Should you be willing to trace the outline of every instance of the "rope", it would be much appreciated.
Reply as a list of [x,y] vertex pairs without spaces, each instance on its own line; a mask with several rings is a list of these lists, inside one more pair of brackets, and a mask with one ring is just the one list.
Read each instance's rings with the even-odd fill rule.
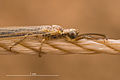
[[[42,49],[42,53],[45,54],[45,53],[52,54],[63,55],[78,54],[106,54],[119,55],[120,53],[120,40],[116,40],[110,39],[106,40],[100,39],[102,40],[91,40],[83,39],[76,42],[72,42],[61,39],[62,40],[52,40],[47,42],[43,44]],[[40,42],[35,40],[26,41],[26,40],[24,41],[12,48],[11,52],[9,49],[9,48],[14,42],[15,44],[14,40],[0,40],[0,55],[10,55],[14,54],[12,55],[19,54],[38,54],[39,52],[39,50]]]

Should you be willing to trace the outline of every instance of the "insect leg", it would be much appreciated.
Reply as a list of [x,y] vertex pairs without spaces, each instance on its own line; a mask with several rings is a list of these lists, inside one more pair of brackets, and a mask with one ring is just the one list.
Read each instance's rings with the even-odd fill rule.
[[43,44],[45,41],[44,37],[41,42],[39,50],[40,50],[39,55],[39,57],[41,57],[42,49]]
[[28,34],[24,36],[24,38],[16,42],[10,47],[10,51],[12,51],[12,48],[26,39],[29,35]]

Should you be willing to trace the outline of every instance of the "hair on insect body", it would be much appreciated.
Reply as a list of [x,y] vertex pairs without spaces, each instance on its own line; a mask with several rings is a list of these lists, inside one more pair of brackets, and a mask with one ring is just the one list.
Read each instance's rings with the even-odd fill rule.
[[40,42],[41,42],[41,44],[39,49],[40,53],[39,51],[39,56],[41,56],[42,50],[42,46],[45,41],[56,39],[64,39],[68,41],[77,41],[81,39],[88,39],[92,40],[103,39],[107,39],[105,35],[101,34],[94,33],[90,33],[80,34],[78,30],[74,29],[65,29],[58,25],[54,25],[50,26],[48,25],[45,25],[41,26],[30,26],[22,27],[18,28],[20,27],[8,28],[0,28],[0,38],[13,37],[18,37],[23,36],[23,39],[22,39],[18,41],[10,47],[11,52],[12,50],[12,48],[23,41],[28,37],[31,35],[36,35],[33,37],[41,38],[41,36],[38,35],[42,35],[42,39]]

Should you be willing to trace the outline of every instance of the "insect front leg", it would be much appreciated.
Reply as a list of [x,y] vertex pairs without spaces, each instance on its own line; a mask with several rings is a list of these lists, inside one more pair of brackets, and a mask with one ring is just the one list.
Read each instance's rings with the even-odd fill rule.
[[10,47],[10,51],[12,51],[12,48],[26,39],[29,35],[28,34],[24,36],[24,38],[16,42]]
[[75,39],[71,39],[70,37],[66,36],[65,39],[70,42],[73,42],[77,40]]

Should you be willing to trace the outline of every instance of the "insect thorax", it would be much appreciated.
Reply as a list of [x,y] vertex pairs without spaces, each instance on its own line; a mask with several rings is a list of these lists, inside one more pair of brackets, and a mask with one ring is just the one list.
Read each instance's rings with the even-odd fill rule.
[[42,35],[43,37],[44,38],[48,40],[55,39],[59,39],[66,38],[67,37],[71,39],[75,39],[78,35],[77,31],[75,30],[77,29],[65,29],[62,31],[57,31],[53,33],[46,33]]
[[65,38],[66,34],[62,34],[62,31],[61,33],[49,34],[51,33],[42,34],[42,37],[45,39],[49,40],[56,39],[60,39]]

